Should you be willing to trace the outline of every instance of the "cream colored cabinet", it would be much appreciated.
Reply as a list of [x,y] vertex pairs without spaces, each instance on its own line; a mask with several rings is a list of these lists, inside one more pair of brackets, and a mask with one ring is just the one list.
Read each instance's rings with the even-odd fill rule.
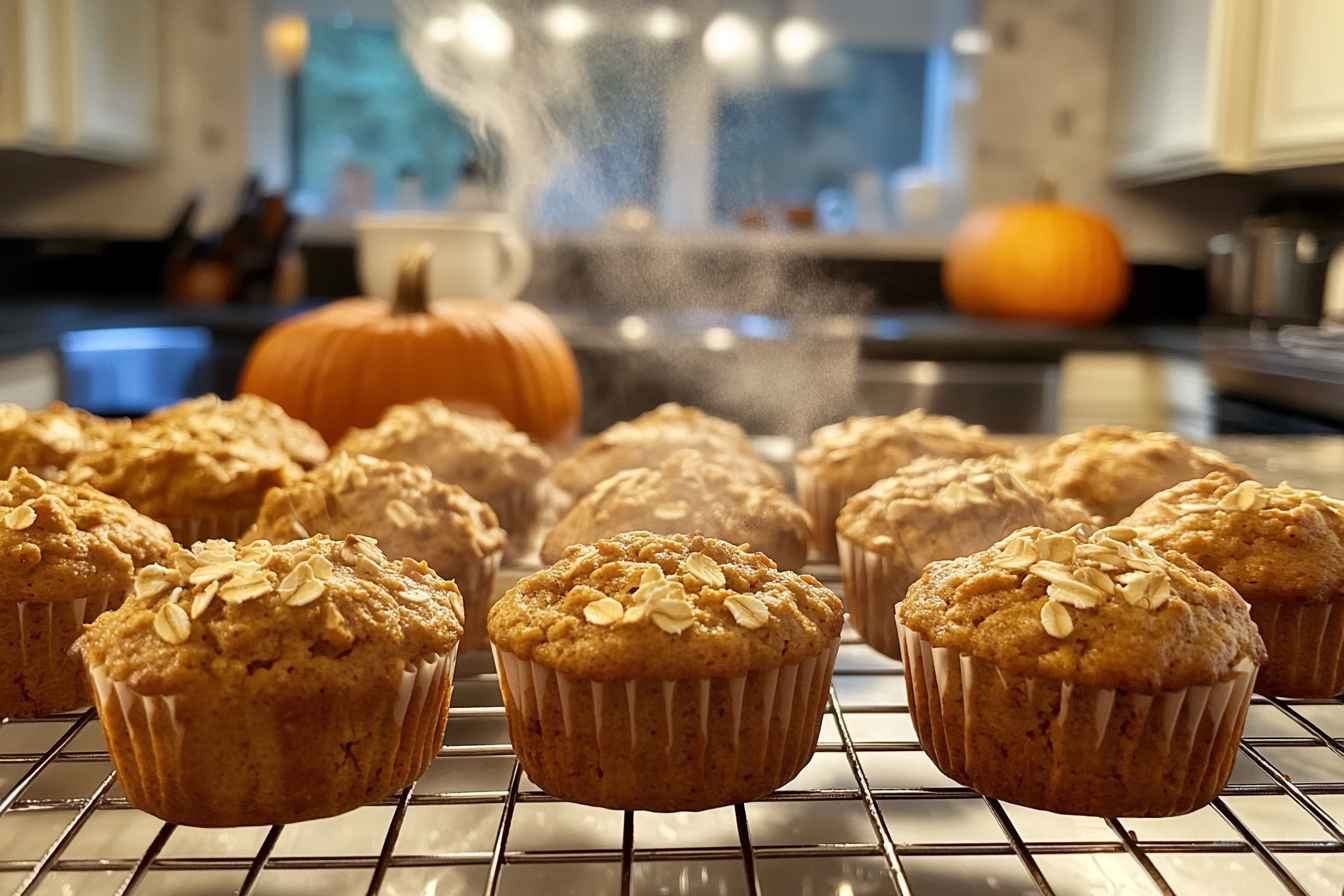
[[1344,162],[1344,3],[1339,0],[1260,0],[1257,92],[1251,141],[1251,165],[1260,168],[1316,165]]
[[138,161],[152,156],[156,148],[157,66],[157,0],[0,0],[0,144],[55,154],[86,157],[107,161]]

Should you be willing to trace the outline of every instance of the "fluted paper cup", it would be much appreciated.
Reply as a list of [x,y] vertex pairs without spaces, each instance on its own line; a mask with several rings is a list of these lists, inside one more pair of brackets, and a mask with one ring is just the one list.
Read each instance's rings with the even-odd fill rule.
[[545,508],[547,498],[546,483],[542,481],[520,486],[480,499],[487,503],[495,513],[500,525],[509,536],[503,553],[508,560],[515,560],[529,556],[537,550],[540,540],[542,515]]
[[786,784],[805,766],[814,753],[839,644],[838,638],[825,652],[794,664],[735,677],[670,680],[596,680],[567,675],[493,647],[514,750],[528,776],[545,791],[562,799],[614,809],[681,811],[706,809],[759,798]]
[[126,682],[112,679],[102,666],[88,666],[87,675],[119,781],[132,805],[164,820],[193,826],[214,827],[289,823],[339,814],[397,791],[421,775],[439,750],[448,713],[457,646],[446,655],[433,655],[383,676],[353,676],[339,688],[294,676],[263,693],[211,687],[174,695],[146,695]]
[[461,650],[474,651],[484,650],[489,644],[486,634],[486,616],[495,599],[495,582],[503,551],[496,551],[482,559],[471,568],[459,571],[454,575],[443,571],[444,577],[453,579],[462,593],[465,613],[464,632],[461,641]]
[[983,794],[1038,809],[1071,814],[1142,817],[1184,814],[1206,805],[1219,793],[1231,774],[1256,677],[1256,666],[1247,660],[1227,682],[1148,694],[1084,686],[1005,672],[992,663],[946,648],[936,648],[903,624],[899,628],[910,712],[922,746],[943,773]]
[[256,520],[260,510],[260,505],[246,510],[218,514],[184,517],[155,517],[169,528],[174,538],[179,544],[188,547],[199,541],[219,538],[234,541],[238,540]]
[[88,598],[46,601],[0,601],[0,717],[36,717],[77,708],[88,704],[79,660],[69,654],[70,645],[82,634],[84,626],[106,610],[120,605],[125,594],[109,592]]
[[795,480],[799,502],[812,521],[813,552],[817,560],[834,563],[838,557],[835,522],[845,503],[855,492],[831,485],[815,476],[808,470],[800,466],[795,466]]
[[1324,603],[1290,602],[1259,602],[1251,604],[1251,616],[1259,629],[1270,658],[1257,677],[1256,690],[1264,695],[1290,697],[1331,697],[1344,692],[1344,596]]
[[843,536],[837,536],[845,605],[850,622],[863,640],[875,649],[891,658],[900,659],[900,641],[895,622],[895,607],[903,599],[910,584],[919,577],[922,566],[917,568],[905,553],[894,557],[870,551]]

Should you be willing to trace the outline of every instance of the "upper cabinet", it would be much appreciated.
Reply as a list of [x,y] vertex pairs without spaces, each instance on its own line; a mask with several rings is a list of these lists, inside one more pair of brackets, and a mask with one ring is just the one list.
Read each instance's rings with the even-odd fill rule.
[[1113,171],[1118,178],[1141,181],[1167,180],[1214,172],[1253,172],[1275,168],[1344,162],[1344,15],[1343,0],[1117,0],[1111,107]]
[[138,161],[152,156],[156,149],[157,65],[157,0],[0,0],[0,144],[47,153],[92,158],[105,161]]

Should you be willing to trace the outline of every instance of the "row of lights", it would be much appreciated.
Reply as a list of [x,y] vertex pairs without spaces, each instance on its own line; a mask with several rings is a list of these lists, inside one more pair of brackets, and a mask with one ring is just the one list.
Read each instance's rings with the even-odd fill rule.
[[[463,6],[457,17],[438,16],[426,23],[424,35],[432,43],[438,45],[458,44],[485,61],[501,62],[511,56],[514,46],[513,27],[487,3],[470,1]],[[702,36],[702,50],[710,63],[725,69],[746,68],[759,63],[763,54],[763,33],[753,20],[739,13],[723,12],[709,23]],[[773,31],[772,42],[776,56],[785,65],[798,66],[808,63],[828,46],[831,36],[819,23],[807,17],[792,17],[779,23]],[[548,36],[559,44],[575,44],[590,35],[598,25],[597,18],[584,7],[571,3],[561,3],[549,7],[542,15],[541,24]],[[648,11],[641,19],[641,29],[650,39],[666,43],[680,39],[690,31],[690,22],[685,15],[668,6],[658,6]]]

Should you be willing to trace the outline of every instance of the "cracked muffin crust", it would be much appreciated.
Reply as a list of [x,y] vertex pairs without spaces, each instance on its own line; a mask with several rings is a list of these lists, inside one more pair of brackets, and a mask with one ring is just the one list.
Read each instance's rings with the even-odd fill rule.
[[984,794],[1051,811],[1079,814],[1169,815],[1192,811],[1213,799],[1231,775],[1256,673],[1266,653],[1246,604],[1228,584],[1176,552],[1159,552],[1129,528],[1115,525],[1092,533],[1080,526],[1064,532],[1028,527],[971,556],[930,564],[897,609],[909,704],[921,744],[944,773]]
[[1035,454],[1021,456],[1023,475],[1040,483],[1053,494],[1077,500],[1108,523],[1118,522],[1155,493],[1183,481],[1215,472],[1223,472],[1239,480],[1252,478],[1247,470],[1216,451],[1193,445],[1175,434],[1164,432],[1145,432],[1121,426],[1096,426],[1082,431],[1062,436]]
[[81,452],[100,445],[109,433],[129,425],[126,421],[107,420],[58,402],[53,402],[42,410],[30,411],[14,404],[0,403],[0,475],[7,474],[13,467],[23,467],[36,474],[50,478],[56,476]]
[[214,539],[174,553],[166,564],[142,568],[123,607],[99,618],[76,643],[122,784],[133,805],[168,821],[203,826],[272,824],[334,815],[398,790],[422,773],[441,743],[451,689],[452,662],[462,630],[462,603],[458,589],[420,561],[387,559],[370,539],[351,535],[342,541],[316,536],[279,545],[260,540],[244,546]]
[[676,452],[687,449],[696,450],[720,466],[729,468],[742,480],[753,485],[781,488],[784,482],[776,469],[757,455],[746,433],[736,424],[707,414],[696,408],[667,403],[626,422],[621,422],[584,441],[573,454],[556,464],[549,479],[561,490],[577,500],[587,494],[601,482],[624,470],[655,467]]
[[18,467],[0,485],[0,716],[38,716],[72,709],[85,704],[79,664],[66,653],[72,641],[103,611],[120,605],[138,569],[165,559],[176,547],[167,528],[135,511],[128,504],[85,486],[46,481]]
[[782,491],[743,480],[716,460],[689,449],[673,453],[655,467],[642,467],[620,472],[603,481],[575,504],[547,535],[540,556],[544,563],[556,563],[569,545],[593,543],[631,530],[670,534],[700,534],[747,546],[771,558],[781,568],[797,570],[805,563],[809,532],[806,513]]
[[281,451],[302,467],[311,468],[327,459],[328,448],[321,435],[305,423],[288,416],[280,406],[262,397],[250,394],[242,394],[231,400],[223,400],[212,393],[162,408],[146,417],[143,421],[151,425],[170,423],[194,433],[213,433],[225,439],[245,438],[268,448]]
[[899,658],[899,641],[893,611],[928,562],[950,559],[982,550],[1015,530],[1029,525],[1062,530],[1078,523],[1093,523],[1097,520],[1077,502],[1049,497],[1040,487],[1016,476],[1008,458],[996,457],[962,460],[924,457],[857,494],[845,503],[836,523],[847,606],[852,623],[867,643],[886,655]]
[[1257,690],[1273,696],[1329,697],[1344,691],[1344,502],[1313,490],[1297,489],[1286,483],[1270,488],[1252,480],[1240,481],[1222,472],[1178,484],[1151,497],[1124,521],[1161,550],[1177,551],[1229,583],[1251,605],[1251,613],[1269,650],[1269,660],[1257,679]]
[[358,455],[338,454],[288,486],[270,489],[263,502],[258,519],[241,540],[244,544],[261,539],[279,543],[319,533],[338,540],[352,534],[374,537],[383,553],[392,558],[407,557],[427,562],[441,577],[456,582],[467,606],[463,649],[485,648],[485,616],[493,596],[495,576],[507,538],[490,506],[471,497],[463,488],[434,480],[428,467]]
[[[514,749],[530,778],[552,795],[597,806],[658,811],[699,810],[763,796],[793,778],[813,755],[844,618],[839,599],[810,576],[779,571],[769,559],[710,537],[630,532],[589,545],[571,547],[556,565],[519,581],[491,610],[489,624]],[[650,774],[647,756],[658,755],[658,774]]]

